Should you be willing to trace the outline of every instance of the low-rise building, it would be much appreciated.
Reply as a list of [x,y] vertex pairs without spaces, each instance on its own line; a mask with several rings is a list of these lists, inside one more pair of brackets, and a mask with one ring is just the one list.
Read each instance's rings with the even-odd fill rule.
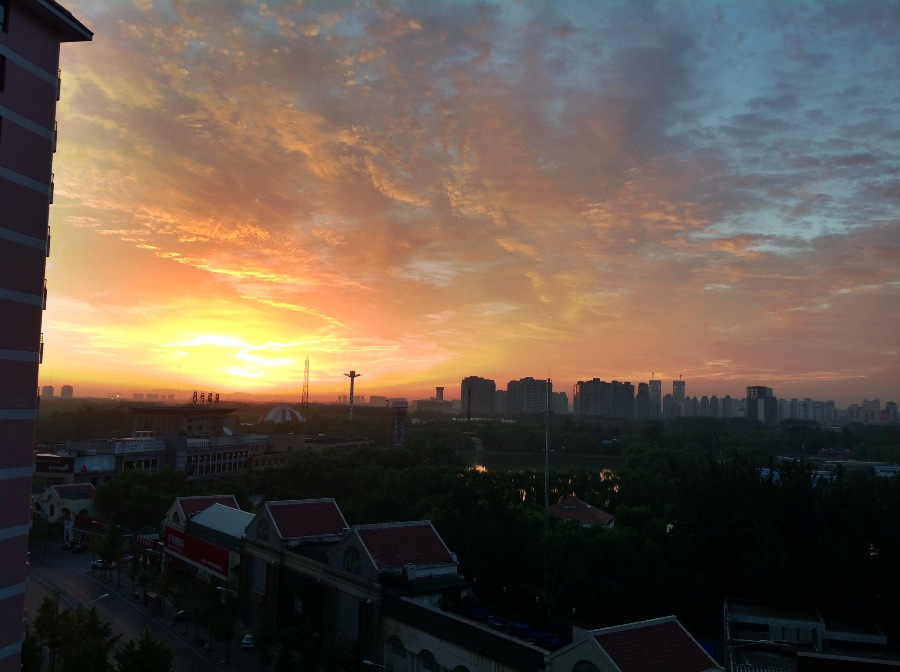
[[614,515],[583,501],[571,494],[550,507],[549,514],[554,517],[585,527],[596,527],[611,528],[614,524]]

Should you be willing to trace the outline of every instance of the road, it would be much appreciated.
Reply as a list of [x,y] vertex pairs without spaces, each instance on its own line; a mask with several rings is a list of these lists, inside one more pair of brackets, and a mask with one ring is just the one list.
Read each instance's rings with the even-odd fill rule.
[[91,570],[91,557],[90,553],[74,554],[56,545],[38,543],[32,550],[30,578],[25,593],[25,601],[29,622],[37,615],[41,602],[48,596],[54,597],[59,590],[59,607],[63,609],[89,603],[96,608],[101,619],[109,623],[114,633],[121,633],[120,644],[139,637],[147,630],[174,651],[174,672],[239,672],[242,665],[246,672],[259,669],[259,659],[255,652],[241,652],[239,636],[232,637],[226,663],[225,645],[220,642],[211,642],[211,650],[207,651],[195,639],[195,627],[172,623],[172,606],[167,607],[165,616],[154,611],[132,596],[132,581],[124,573],[120,578],[115,570],[109,571],[103,577],[100,569]]

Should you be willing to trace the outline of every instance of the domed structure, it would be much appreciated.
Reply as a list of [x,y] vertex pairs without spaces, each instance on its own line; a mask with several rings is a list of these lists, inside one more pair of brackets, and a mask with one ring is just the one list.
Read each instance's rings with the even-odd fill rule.
[[291,422],[304,422],[305,418],[300,413],[286,405],[280,405],[273,408],[259,418],[259,422],[272,422],[276,423]]

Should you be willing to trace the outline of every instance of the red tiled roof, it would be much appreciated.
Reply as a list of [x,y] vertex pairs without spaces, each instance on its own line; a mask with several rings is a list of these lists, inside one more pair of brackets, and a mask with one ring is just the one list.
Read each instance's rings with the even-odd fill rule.
[[597,525],[604,526],[609,524],[615,516],[603,510],[586,503],[573,495],[571,495],[550,507],[549,513],[555,517],[575,522],[586,525]]
[[379,571],[397,569],[401,569],[408,564],[419,566],[446,564],[454,562],[450,552],[437,532],[429,521],[406,522],[354,527],[374,561]]
[[595,633],[595,638],[622,672],[704,672],[721,669],[714,662],[673,617],[640,623],[629,626],[605,629]]
[[349,527],[334,499],[325,499],[284,501],[267,502],[267,506],[274,522],[279,535],[283,539],[294,539],[308,537],[317,537],[340,534]]
[[205,510],[214,504],[218,503],[231,508],[238,509],[240,508],[234,495],[216,495],[213,496],[178,497],[178,501],[186,519],[197,513]]

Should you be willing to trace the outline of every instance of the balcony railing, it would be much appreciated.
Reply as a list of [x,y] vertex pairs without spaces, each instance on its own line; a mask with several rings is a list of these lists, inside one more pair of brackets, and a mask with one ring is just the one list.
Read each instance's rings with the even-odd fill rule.
[[58,141],[58,122],[54,121],[53,145],[53,153],[56,153],[57,149]]
[[43,299],[42,306],[43,310],[46,310],[47,304],[47,293],[48,295],[47,286],[47,281],[45,278],[44,282],[43,293]]
[[57,85],[57,102],[60,100],[61,96],[61,69],[58,70]]
[[53,172],[50,176],[49,193],[49,203],[53,205],[54,199],[54,186],[55,188],[54,180],[55,176]]
[[40,340],[39,360],[39,364],[43,364],[44,346],[44,335],[41,331]]
[[48,226],[46,242],[46,258],[50,256],[51,235],[50,231],[50,227]]

